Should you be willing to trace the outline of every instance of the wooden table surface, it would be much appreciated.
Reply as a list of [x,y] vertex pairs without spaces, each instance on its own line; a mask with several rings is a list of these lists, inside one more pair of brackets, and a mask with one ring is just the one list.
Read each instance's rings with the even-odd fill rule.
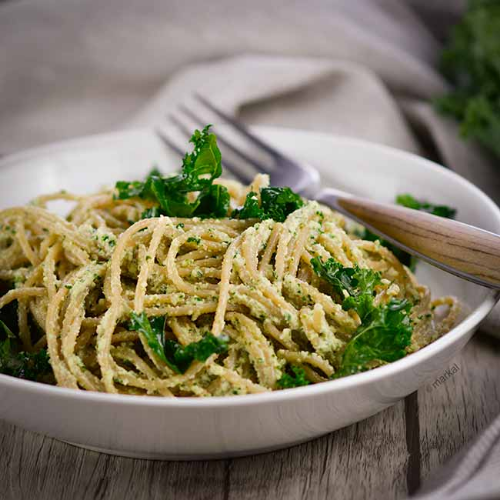
[[448,368],[443,366],[444,382],[432,383],[376,416],[313,441],[281,451],[252,457],[226,460],[195,462],[163,462],[131,459],[111,456],[84,450],[0,422],[0,500],[86,499],[90,500],[215,499],[349,499],[399,499],[415,491],[428,476],[482,430],[500,411],[499,377],[500,355],[500,341],[478,334]]

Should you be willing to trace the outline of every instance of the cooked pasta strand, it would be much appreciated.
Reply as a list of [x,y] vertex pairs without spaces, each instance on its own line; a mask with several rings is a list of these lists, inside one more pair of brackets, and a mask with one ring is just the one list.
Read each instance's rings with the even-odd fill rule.
[[[450,296],[433,300],[428,292],[388,249],[376,242],[362,241],[347,232],[343,216],[309,201],[282,221],[252,219],[240,220],[232,218],[208,219],[171,217],[141,218],[152,202],[139,198],[115,199],[109,190],[88,196],[60,193],[42,196],[29,206],[0,211],[0,280],[6,287],[0,298],[0,309],[17,302],[17,321],[23,349],[32,354],[46,347],[56,384],[63,387],[113,393],[171,397],[188,396],[205,397],[259,393],[281,388],[280,381],[292,369],[303,369],[303,383],[320,383],[333,376],[347,344],[359,329],[361,320],[355,311],[343,309],[342,297],[325,287],[313,268],[312,258],[331,259],[343,265],[380,271],[382,279],[375,289],[373,303],[379,307],[394,298],[412,301],[413,338],[408,352],[419,349],[454,327],[461,310],[458,301]],[[248,193],[269,185],[267,176],[258,176],[250,187],[222,179],[219,183],[228,187],[233,205],[243,204]],[[49,211],[47,207],[57,199],[73,205],[66,219]],[[218,342],[222,349],[206,352],[208,343]],[[131,324],[139,318],[143,326]],[[165,346],[177,350],[175,356]]]

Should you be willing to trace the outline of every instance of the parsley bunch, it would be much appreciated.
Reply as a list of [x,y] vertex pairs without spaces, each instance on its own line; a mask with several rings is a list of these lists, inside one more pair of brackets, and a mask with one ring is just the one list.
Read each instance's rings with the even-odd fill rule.
[[469,2],[468,10],[461,21],[455,28],[448,46],[442,53],[441,68],[444,75],[453,85],[453,89],[448,94],[437,99],[435,104],[438,111],[459,120],[461,134],[465,137],[475,138],[500,157],[500,0],[474,0]]

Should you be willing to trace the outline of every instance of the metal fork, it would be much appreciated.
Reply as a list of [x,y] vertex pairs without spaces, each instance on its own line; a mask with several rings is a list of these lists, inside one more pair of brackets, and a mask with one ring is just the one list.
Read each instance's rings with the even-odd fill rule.
[[[196,94],[195,98],[204,107],[226,122],[260,154],[264,153],[271,162],[262,162],[238,145],[229,135],[217,129],[218,142],[252,167],[253,173],[249,173],[238,164],[224,159],[223,166],[242,182],[250,183],[256,173],[269,174],[271,186],[288,186],[303,196],[315,200],[332,208],[363,225],[371,231],[409,253],[418,257],[441,269],[465,279],[490,288],[500,290],[500,236],[467,224],[399,206],[377,202],[335,189],[320,187],[320,176],[314,168],[289,157],[258,136],[245,125],[220,110],[201,95]],[[179,113],[202,128],[209,121],[185,106],[179,106]],[[192,131],[175,115],[170,115],[169,119],[182,134],[189,137]],[[184,154],[177,144],[161,130],[157,130],[157,134],[163,142],[179,154]]]

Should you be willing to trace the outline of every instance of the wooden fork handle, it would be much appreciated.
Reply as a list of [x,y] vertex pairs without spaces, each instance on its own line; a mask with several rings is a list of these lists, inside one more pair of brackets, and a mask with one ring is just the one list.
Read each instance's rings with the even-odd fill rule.
[[473,282],[500,290],[500,236],[467,224],[436,216],[427,213],[390,204],[381,203],[348,195],[340,197],[336,191],[326,189],[319,194],[316,199],[360,223],[376,234],[393,243],[404,250],[419,257],[444,270]]

